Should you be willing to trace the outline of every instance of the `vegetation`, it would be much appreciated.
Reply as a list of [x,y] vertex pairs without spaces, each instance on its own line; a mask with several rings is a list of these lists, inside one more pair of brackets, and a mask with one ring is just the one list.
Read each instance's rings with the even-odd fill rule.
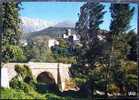
[[[107,96],[109,92],[113,95],[116,95],[116,93],[120,93],[121,96],[129,96],[128,92],[132,91],[136,92],[137,86],[137,74],[135,70],[137,70],[135,66],[137,65],[136,58],[136,43],[132,40],[137,38],[133,31],[129,31],[130,27],[129,24],[131,19],[134,12],[134,8],[130,7],[129,4],[112,4],[110,8],[112,19],[110,26],[110,32],[108,32],[106,36],[104,33],[104,37],[103,40],[99,40],[97,37],[99,34],[99,30],[98,26],[103,22],[104,6],[98,3],[86,3],[81,7],[81,11],[80,15],[79,20],[76,25],[76,29],[81,38],[80,39],[82,46],[78,49],[79,53],[77,53],[77,60],[78,66],[72,68],[73,77],[75,77],[80,86],[84,85],[85,86],[87,91],[91,90],[90,95],[94,95],[96,90],[103,91],[105,92],[105,96]],[[88,21],[87,19],[89,15],[90,21]],[[90,24],[83,24],[87,22],[87,20]],[[90,11],[85,9],[90,9],[88,8],[93,9]],[[93,19],[95,19],[94,25],[93,23]],[[127,73],[127,70],[132,73]],[[132,57],[133,55],[135,58],[134,60]],[[91,11],[96,13],[92,14]],[[131,71],[132,68],[135,71]],[[134,80],[134,86],[132,83]]]
[[1,89],[1,99],[45,99],[46,100],[45,96],[42,95],[34,91],[35,92],[25,93],[24,91],[12,89],[5,89],[1,88],[0,91]]
[[[127,58],[127,53],[129,49],[130,51],[130,45],[128,43],[128,37],[130,33],[127,32],[130,28],[129,24],[134,12],[134,8],[130,8],[129,4],[123,4],[125,5],[119,4],[112,4],[110,8],[111,12],[112,20],[110,27],[111,33],[111,42],[110,40],[111,45],[110,58],[111,62],[110,69],[107,69],[111,72],[109,72],[109,76],[111,76],[111,79],[108,80],[112,81],[119,87],[121,95],[128,95],[128,93],[126,92],[131,91],[128,88],[127,84],[128,82],[126,78],[127,78],[128,74],[126,74],[123,70],[122,66],[125,65],[122,63],[126,63],[130,62]],[[134,66],[135,65],[131,65],[130,67]],[[135,74],[134,74],[135,76],[137,75]],[[136,91],[135,89],[134,91]]]
[[[38,76],[37,81],[33,78],[28,78],[26,77],[30,77],[28,76],[33,77],[31,72],[28,66],[24,65],[20,66],[22,65],[17,65],[16,64],[15,69],[17,73],[17,77],[16,75],[10,82],[10,85],[11,89],[5,89],[1,88],[2,93],[1,96],[2,94],[1,100],[2,98],[5,99],[10,98],[15,99],[19,99],[17,98],[24,99],[40,99],[57,100],[75,100],[75,98],[79,99],[79,97],[76,93],[69,94],[71,95],[70,97],[68,92],[68,96],[67,94],[62,94],[64,93],[60,92],[56,86],[52,89],[53,88],[47,88],[49,84],[50,85],[54,84],[56,85],[54,81],[53,83],[54,78],[52,81],[50,77],[52,77],[50,73],[48,77],[50,79],[46,79],[44,77],[42,77],[40,77],[44,75],[42,75]],[[70,80],[70,83],[67,85],[73,85],[75,86],[74,80]],[[41,73],[44,74],[48,74],[46,73]],[[5,94],[6,92],[7,94],[7,95]],[[44,78],[43,80],[42,78],[43,78]],[[44,84],[41,84],[42,83]]]
[[[20,4],[13,1],[1,4],[0,10],[4,16],[0,16],[0,22],[3,23],[4,29],[4,33],[2,36],[2,62],[26,62],[30,61],[43,62],[58,62],[74,64],[71,68],[71,72],[74,79],[72,80],[66,80],[66,88],[72,87],[75,88],[79,87],[81,89],[78,91],[68,91],[60,92],[51,74],[46,73],[42,73],[36,80],[33,76],[31,71],[28,66],[24,65],[16,65],[15,70],[17,74],[10,82],[10,89],[6,89],[1,88],[1,99],[37,99],[60,100],[81,100],[81,98],[84,100],[91,100],[98,96],[104,97],[96,92],[98,91],[102,91],[104,96],[108,96],[110,94],[117,97],[119,93],[121,97],[122,96],[129,96],[129,92],[133,92],[137,93],[137,54],[136,47],[137,49],[136,40],[137,35],[130,27],[130,21],[134,13],[134,8],[129,6],[129,4],[111,4],[110,11],[112,19],[110,25],[110,29],[107,33],[101,34],[99,26],[103,23],[103,17],[105,13],[103,4],[91,2],[87,2],[81,7],[78,21],[75,28],[77,33],[80,37],[80,45],[75,47],[72,45],[73,39],[71,36],[69,40],[63,39],[59,39],[60,45],[56,45],[51,48],[52,49],[48,48],[48,37],[43,38],[43,41],[39,38],[30,41],[28,45],[22,47],[19,42],[22,32],[19,27],[20,23],[19,14]],[[46,88],[51,84],[55,85],[55,88],[50,90],[49,88]],[[101,39],[99,38],[99,34],[104,37]],[[44,74],[48,76],[47,78],[42,75]]]
[[20,21],[21,23],[19,16],[19,12],[18,12],[20,9],[20,2],[16,3],[18,2],[13,1],[11,2],[9,2],[1,4],[1,7],[0,12],[2,13],[2,17],[0,18],[0,22],[4,23],[3,24],[3,30],[4,32],[2,36],[2,55],[3,59],[2,60],[3,62],[14,61],[22,61],[24,58],[23,53],[20,47],[19,46],[19,40],[22,33],[22,31],[20,29]]
[[[96,65],[94,64],[97,62],[98,62],[100,57],[104,55],[102,55],[103,51],[102,51],[103,46],[103,42],[100,42],[100,41],[97,36],[99,28],[99,26],[103,21],[103,15],[106,13],[103,11],[104,7],[102,4],[90,2],[86,2],[81,8],[79,20],[76,25],[76,28],[77,32],[80,36],[80,41],[82,45],[78,50],[77,55],[77,63],[81,66],[77,66],[80,68],[74,70],[75,76],[84,79],[82,80],[86,80],[86,87],[88,91],[88,95],[92,100],[93,95],[92,96],[94,89],[93,91],[94,86],[93,79],[94,78],[97,76],[92,76],[92,72]],[[91,95],[92,97],[90,97]]]
[[56,45],[51,48],[48,47],[48,39],[44,38],[46,40],[44,40],[41,38],[38,38],[31,40],[27,46],[22,47],[23,49],[24,54],[25,54],[26,59],[27,63],[28,61],[41,62],[49,62],[54,63],[58,62],[65,63],[76,63],[75,57],[73,55],[71,51],[70,53],[68,42],[67,44],[66,40],[62,39],[59,39],[60,45],[58,45],[60,46]]

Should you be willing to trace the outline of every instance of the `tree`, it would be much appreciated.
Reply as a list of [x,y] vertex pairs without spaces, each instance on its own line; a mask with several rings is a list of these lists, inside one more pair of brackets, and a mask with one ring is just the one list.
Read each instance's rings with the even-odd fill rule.
[[100,42],[99,37],[98,39],[98,35],[100,28],[99,30],[99,26],[103,21],[103,15],[105,14],[104,7],[103,5],[99,3],[87,2],[80,8],[80,13],[79,20],[76,24],[76,31],[78,35],[79,33],[81,46],[78,50],[77,55],[77,61],[80,66],[73,70],[75,71],[73,71],[76,77],[77,75],[80,79],[85,80],[85,81],[87,84],[88,91],[90,91],[89,93],[90,97],[91,95],[93,96],[94,81],[93,79],[92,72],[96,65],[95,64],[98,60],[99,62],[100,57],[102,57],[103,53],[102,49],[103,47],[103,42]]
[[114,34],[117,35],[121,35],[121,33],[126,32],[130,29],[130,21],[134,13],[134,9],[136,8],[132,7],[134,8],[130,8],[129,4],[111,4],[110,10],[111,12],[112,21],[110,25],[110,29],[113,34],[114,36]]
[[111,77],[111,81],[114,81],[120,88],[120,92],[123,93],[124,91],[124,87],[126,83],[126,79],[125,74],[122,68],[122,61],[126,61],[127,60],[126,56],[128,51],[130,48],[130,46],[129,46],[125,37],[127,36],[127,32],[130,28],[130,21],[132,17],[134,12],[134,8],[130,8],[129,4],[111,4],[111,6],[110,8],[112,20],[110,26],[111,42],[110,40],[111,46],[110,44],[111,49],[110,56],[110,64],[109,68],[110,68],[109,74]]
[[137,35],[134,31],[130,31],[129,33],[128,31],[127,37],[127,41],[130,46],[131,47],[129,52],[127,56],[128,59],[130,60],[137,61],[137,42],[136,44],[137,39]]
[[[99,30],[99,26],[103,21],[102,19],[105,12],[103,11],[104,7],[102,4],[89,2],[85,4],[81,7],[81,12],[79,20],[76,24],[76,28],[78,35],[79,33],[80,38],[80,42],[82,45],[82,47],[80,49],[82,53],[81,55],[78,55],[78,59],[77,57],[79,63],[84,64],[89,64],[91,65],[95,63],[94,60],[92,60],[95,56],[94,54],[98,55],[99,54],[100,54],[99,50],[100,50],[98,45],[101,45],[99,44],[100,43],[96,44],[99,40],[97,36],[98,30]],[[96,48],[99,51],[95,51]],[[92,49],[94,52],[96,53],[92,53]]]
[[[12,2],[8,2],[1,4],[1,7],[0,12],[3,14],[1,18],[0,16],[0,19],[3,24],[3,29],[4,33],[2,35],[2,53],[3,61],[10,61],[14,58],[17,58],[15,57],[16,55],[11,56],[11,54],[10,56],[11,52],[14,52],[14,50],[9,48],[13,47],[11,48],[13,48],[18,45],[19,45],[19,40],[22,32],[21,32],[20,28],[20,24],[21,20],[19,18],[19,13],[18,11],[20,10],[20,6],[18,5],[21,3],[14,1],[10,1]],[[18,46],[16,49],[20,49]],[[20,51],[22,50],[17,50]]]

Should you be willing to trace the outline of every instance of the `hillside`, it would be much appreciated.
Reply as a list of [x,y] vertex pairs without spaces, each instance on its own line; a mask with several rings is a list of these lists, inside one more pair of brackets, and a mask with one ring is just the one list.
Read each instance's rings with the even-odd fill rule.
[[75,32],[74,28],[68,27],[49,27],[47,28],[46,28],[40,31],[32,32],[26,36],[26,39],[30,39],[37,36],[48,36],[52,38],[55,38],[62,37],[62,36],[66,31],[67,29],[71,29],[71,33],[75,33]]

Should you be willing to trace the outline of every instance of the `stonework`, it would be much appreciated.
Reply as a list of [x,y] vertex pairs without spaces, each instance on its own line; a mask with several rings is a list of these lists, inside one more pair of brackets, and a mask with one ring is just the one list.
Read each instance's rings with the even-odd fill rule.
[[60,80],[58,80],[60,77],[61,88],[63,88],[59,90],[64,91],[65,85],[65,80],[69,80],[70,78],[70,74],[69,69],[71,66],[71,64],[55,63],[44,63],[34,62],[30,62],[28,63],[8,63],[4,64],[1,70],[1,86],[7,88],[9,87],[9,82],[12,78],[16,76],[17,73],[16,72],[14,69],[15,65],[25,65],[29,66],[29,67],[32,71],[33,76],[36,78],[37,78],[37,76],[43,72],[50,72],[53,76],[55,80],[55,81],[58,85],[58,81]]

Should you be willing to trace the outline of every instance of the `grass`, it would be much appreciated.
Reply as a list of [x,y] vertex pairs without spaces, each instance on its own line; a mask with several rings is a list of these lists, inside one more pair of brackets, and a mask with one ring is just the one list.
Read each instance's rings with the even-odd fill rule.
[[23,92],[25,91],[12,89],[10,88],[11,89],[5,88],[0,88],[1,94],[0,99],[34,99],[49,100],[89,100],[85,98],[77,98],[66,95],[67,96],[61,96],[51,92],[46,92],[48,93],[41,94],[35,91],[32,91],[28,93]]
[[26,93],[20,90],[10,89],[4,88],[6,89],[1,88],[0,91],[1,91],[1,95],[0,99],[45,99],[46,100],[46,97],[44,95],[38,94],[38,93],[34,91],[35,92]]

